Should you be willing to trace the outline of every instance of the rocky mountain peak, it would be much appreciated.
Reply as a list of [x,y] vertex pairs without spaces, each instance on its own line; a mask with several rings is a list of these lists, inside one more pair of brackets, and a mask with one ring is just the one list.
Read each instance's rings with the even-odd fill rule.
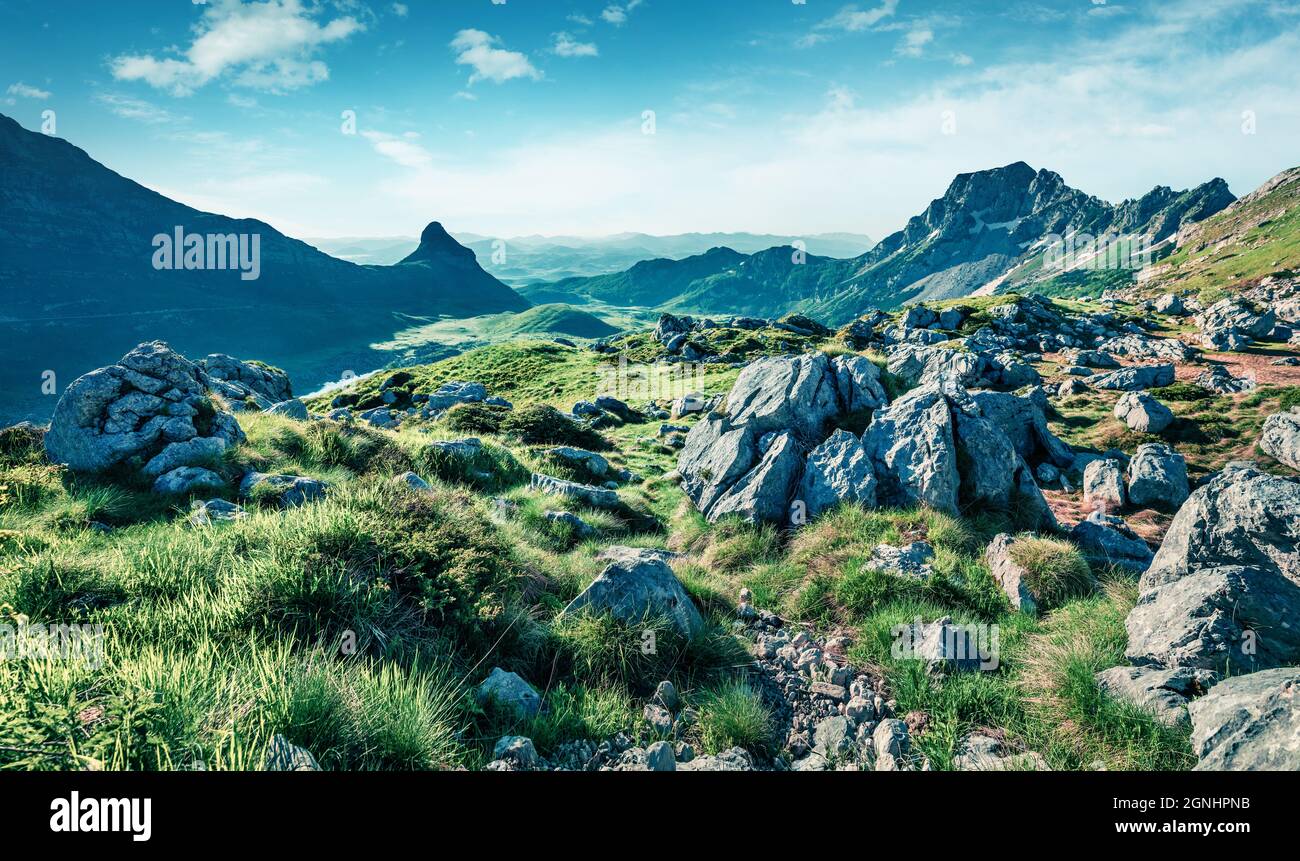
[[420,236],[420,244],[414,252],[400,262],[407,263],[437,260],[444,260],[449,257],[474,259],[474,252],[456,241],[438,221],[434,221],[425,227]]

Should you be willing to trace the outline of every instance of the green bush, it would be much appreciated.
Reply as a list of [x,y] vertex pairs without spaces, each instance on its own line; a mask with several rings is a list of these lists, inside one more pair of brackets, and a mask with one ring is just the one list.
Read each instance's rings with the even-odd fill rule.
[[697,700],[700,713],[699,731],[704,751],[709,754],[716,754],[732,747],[739,746],[751,751],[764,750],[772,745],[774,733],[772,715],[757,692],[744,680],[733,679],[704,692]]
[[444,418],[445,424],[450,430],[461,433],[488,434],[494,435],[500,432],[502,421],[509,411],[506,407],[479,403],[461,403],[453,406],[448,410]]
[[1013,561],[1027,571],[1027,588],[1047,606],[1058,606],[1069,599],[1090,594],[1096,587],[1096,582],[1089,565],[1078,548],[1066,540],[1032,536],[1018,538],[1010,547],[1010,555]]
[[569,445],[593,451],[603,451],[611,448],[610,443],[593,430],[571,420],[553,407],[543,404],[532,404],[510,412],[501,422],[501,431],[512,436],[529,445]]

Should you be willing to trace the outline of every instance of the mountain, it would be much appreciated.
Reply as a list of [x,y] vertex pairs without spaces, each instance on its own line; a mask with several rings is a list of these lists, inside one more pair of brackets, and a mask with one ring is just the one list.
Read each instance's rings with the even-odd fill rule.
[[1013,286],[1028,290],[1060,273],[1044,269],[1048,237],[1140,233],[1154,243],[1171,238],[1183,223],[1210,216],[1235,200],[1222,179],[1215,179],[1189,191],[1175,192],[1160,186],[1142,197],[1114,205],[1067,186],[1060,175],[1017,162],[1008,166],[956,176],[944,195],[862,257],[837,266],[844,279],[829,298],[808,303],[805,312],[837,321],[849,319],[872,307],[895,308],[907,302],[953,298]]
[[[704,253],[711,248],[722,246],[747,254],[800,241],[807,252],[821,256],[846,258],[858,256],[872,247],[872,240],[864,235],[848,233],[815,234],[801,237],[745,233],[695,233],[661,236],[639,233],[625,233],[599,237],[553,236],[523,236],[501,239],[469,233],[454,233],[454,238],[474,251],[481,266],[506,283],[517,287],[534,283],[620,272],[640,261],[661,258],[677,260]],[[341,239],[307,239],[310,244],[336,257],[360,263],[383,264],[398,262],[416,245],[415,239],[387,238],[371,239],[345,238]]]
[[1181,227],[1176,236],[1177,248],[1172,254],[1146,270],[1140,276],[1144,292],[1198,292],[1250,287],[1269,275],[1293,277],[1300,273],[1300,167],[1295,167],[1278,174],[1228,207],[1201,221]]
[[[473,253],[456,243],[436,223],[427,228],[420,247],[398,266],[362,266],[335,259],[258,221],[203,212],[167,198],[117,174],[65,140],[27,131],[9,117],[0,116],[0,330],[4,340],[0,370],[3,418],[43,417],[52,409],[54,398],[42,393],[42,383],[53,371],[58,390],[89,369],[113,362],[141,340],[162,339],[187,355],[226,352],[265,360],[288,370],[301,389],[340,376],[344,370],[367,370],[384,361],[368,346],[403,327],[402,315],[468,316],[526,309],[530,304],[477,265]],[[183,262],[177,254],[164,254],[177,232],[199,236],[196,252],[227,269],[157,268]],[[226,250],[214,237],[242,237],[246,266],[238,272],[210,250]]]
[[[799,263],[792,248],[774,248],[750,254],[722,247],[682,260],[649,260],[612,275],[566,279],[521,289],[530,300],[580,302],[585,298],[617,305],[647,305],[700,313],[774,316],[795,309],[831,323],[844,322],[872,308],[892,309],[911,301],[945,299],[1012,288],[1050,293],[1064,270],[1046,267],[1050,237],[1140,233],[1154,243],[1169,241],[1182,226],[1220,211],[1234,200],[1221,178],[1181,193],[1160,186],[1140,198],[1114,205],[1069,187],[1058,174],[1021,163],[957,176],[944,194],[897,231],[860,256],[846,260],[808,255]],[[1126,269],[1119,277],[1130,284],[1134,274]]]
[[562,304],[541,304],[516,314],[502,315],[486,327],[489,334],[499,338],[532,335],[558,335],[589,339],[604,338],[615,334],[620,330],[594,314]]

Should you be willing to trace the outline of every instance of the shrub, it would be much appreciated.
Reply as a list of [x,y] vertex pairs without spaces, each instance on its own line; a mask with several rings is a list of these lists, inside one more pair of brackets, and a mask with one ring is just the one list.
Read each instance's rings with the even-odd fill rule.
[[595,451],[608,450],[612,446],[599,433],[568,418],[553,407],[543,404],[532,404],[510,412],[501,422],[501,431],[513,436],[528,445],[569,445]]
[[0,429],[0,465],[14,465],[38,462],[44,458],[43,442],[44,438],[44,430],[28,423],[24,423]]
[[500,432],[502,421],[509,411],[506,407],[477,403],[462,403],[452,406],[447,412],[444,420],[446,425],[450,430],[461,433],[496,434]]

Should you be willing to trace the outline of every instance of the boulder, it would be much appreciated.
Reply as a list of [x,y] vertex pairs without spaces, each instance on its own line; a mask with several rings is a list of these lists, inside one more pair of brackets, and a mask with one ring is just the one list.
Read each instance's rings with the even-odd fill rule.
[[901,508],[924,504],[941,511],[956,513],[960,483],[958,471],[953,417],[946,398],[937,383],[912,390],[878,412],[863,436],[863,445],[871,453],[878,481],[876,498],[883,505]]
[[1183,316],[1186,312],[1186,307],[1182,297],[1176,294],[1168,293],[1157,298],[1154,302],[1152,308],[1158,313],[1174,316]]
[[535,473],[531,478],[530,486],[535,490],[560,496],[571,499],[594,508],[613,510],[621,508],[621,502],[616,491],[606,488],[583,484]]
[[554,459],[558,460],[585,471],[594,477],[603,477],[609,472],[610,466],[606,458],[596,453],[582,449],[564,446],[547,449],[544,454]]
[[810,453],[796,498],[803,501],[807,518],[815,517],[827,509],[843,501],[857,502],[868,508],[874,508],[876,504],[876,481],[871,458],[858,437],[843,429],[837,429],[829,438]]
[[1032,592],[1027,583],[1029,572],[1015,561],[1012,556],[1011,549],[1016,539],[1008,533],[1001,533],[995,537],[986,549],[984,558],[993,578],[1003,590],[1013,607],[1031,614],[1037,612],[1039,601]]
[[300,421],[306,421],[309,417],[309,412],[304,402],[296,398],[276,403],[267,410],[268,413],[281,416]]
[[249,516],[241,506],[221,499],[212,499],[200,504],[196,504],[187,521],[190,526],[198,527],[211,525],[220,522],[229,522]]
[[1121,463],[1117,459],[1103,458],[1089,462],[1083,471],[1083,498],[1085,504],[1099,511],[1119,510],[1125,507],[1126,501],[1125,485]]
[[1146,571],[1150,565],[1154,554],[1148,544],[1127,528],[1122,519],[1095,511],[1071,530],[1070,537],[1079,547],[1089,562],[1099,566],[1114,565],[1140,574]]
[[1145,591],[1176,580],[1194,570],[1229,565],[1256,566],[1272,570],[1300,586],[1300,483],[1262,472],[1249,462],[1234,462],[1191,494],[1175,516],[1149,569],[1139,585]]
[[1028,394],[1016,394],[987,390],[971,391],[969,395],[978,407],[981,416],[992,423],[1008,437],[1020,457],[1033,465],[1046,461],[1062,468],[1070,466],[1075,456],[1071,448],[1050,431],[1043,406]]
[[208,469],[197,467],[179,467],[157,477],[152,488],[154,493],[165,495],[182,495],[197,492],[210,492],[224,489],[227,483],[220,475]]
[[1232,375],[1225,365],[1213,364],[1195,378],[1195,383],[1205,389],[1221,394],[1230,394],[1251,391],[1256,387],[1256,381],[1249,376],[1239,378]]
[[290,379],[284,371],[255,361],[242,361],[224,354],[211,354],[197,363],[211,380],[231,384],[232,389],[213,385],[227,397],[243,398],[250,395],[271,405],[287,401],[293,397]]
[[1261,770],[1300,771],[1300,668],[1291,667],[1236,676],[1219,683],[1205,696],[1188,705],[1192,728],[1191,742],[1199,760],[1196,770],[1257,771]]
[[1141,508],[1154,508],[1171,511],[1177,510],[1188,497],[1190,492],[1185,458],[1165,443],[1150,443],[1139,446],[1127,469],[1127,500],[1130,505]]
[[714,756],[707,756],[697,757],[688,762],[678,763],[676,771],[709,771],[730,772],[751,771],[755,770],[754,762],[750,754],[741,747],[733,747]]
[[1171,385],[1175,380],[1175,368],[1173,364],[1131,366],[1089,378],[1089,384],[1092,388],[1105,390],[1138,391]]
[[432,489],[428,482],[412,471],[408,471],[394,477],[393,483],[411,490],[418,492],[428,492]]
[[1098,348],[1102,351],[1132,359],[1145,360],[1157,360],[1167,362],[1186,363],[1194,360],[1198,354],[1195,349],[1179,339],[1156,338],[1142,333],[1127,333],[1103,341]]
[[1169,408],[1150,395],[1144,392],[1128,392],[1121,396],[1114,409],[1115,418],[1125,423],[1130,429],[1141,433],[1158,434],[1165,430],[1174,420],[1175,416]]
[[981,380],[985,364],[979,354],[962,350],[913,344],[902,344],[888,348],[886,353],[888,361],[887,366],[890,373],[902,379],[909,388],[936,383],[950,382],[965,387],[973,387]]
[[782,522],[788,517],[790,497],[796,491],[808,449],[825,439],[827,423],[834,417],[880,406],[885,398],[877,367],[863,357],[851,356],[832,359],[821,353],[763,358],[744,368],[726,399],[724,408],[701,419],[688,435],[677,464],[685,492],[710,521],[732,512],[748,519]]
[[668,565],[658,555],[624,547],[619,554],[590,585],[565,608],[561,615],[569,615],[581,612],[607,613],[631,625],[662,617],[667,619],[678,632],[690,638],[703,627],[703,619],[689,596]]
[[322,498],[329,487],[325,482],[308,477],[279,474],[268,474],[255,471],[250,471],[242,477],[239,490],[240,496],[245,499],[273,498],[280,508],[291,508]]
[[1243,349],[1252,340],[1268,337],[1276,322],[1275,314],[1270,309],[1260,313],[1243,300],[1236,298],[1225,298],[1206,309],[1194,318],[1201,331],[1203,344],[1212,349]]
[[996,653],[982,651],[983,647],[970,626],[956,625],[950,617],[944,617],[929,623],[919,620],[909,625],[900,626],[895,631],[897,638],[892,648],[901,657],[923,661],[929,670],[973,671],[981,669],[987,659],[996,660]]
[[1219,567],[1196,569],[1177,579],[1143,591],[1126,621],[1129,641],[1125,656],[1134,664],[1170,668],[1187,667],[1226,673],[1248,672],[1300,661],[1300,627],[1293,622],[1300,617],[1300,587],[1274,570],[1261,567],[1225,564]]
[[538,764],[538,756],[533,743],[531,739],[521,736],[504,736],[498,740],[493,749],[493,760],[509,762],[516,770],[532,770]]
[[1150,712],[1165,725],[1183,727],[1189,724],[1187,705],[1189,700],[1204,693],[1218,681],[1218,674],[1208,670],[1189,668],[1164,669],[1153,667],[1119,666],[1097,673],[1095,677],[1099,687],[1106,694]]
[[[210,394],[209,382],[202,369],[157,340],[137,346],[116,364],[93,371],[75,380],[60,396],[43,443],[49,460],[79,472],[99,472],[128,461],[146,463],[174,444],[189,444],[188,448],[176,449],[147,476],[154,477],[177,468],[208,460],[215,454],[244,441],[244,435],[233,415],[223,410]],[[196,460],[187,461],[183,455],[187,452]]]
[[305,748],[292,744],[283,735],[277,734],[272,737],[267,747],[262,768],[266,771],[321,771],[320,767],[314,756]]
[[596,529],[573,513],[566,511],[549,511],[544,513],[544,518],[548,523],[560,525],[569,529],[574,537],[580,540],[584,540],[598,534]]
[[1294,408],[1290,411],[1271,415],[1265,420],[1258,446],[1266,453],[1292,469],[1300,471],[1300,408]]
[[883,543],[875,546],[867,563],[868,567],[902,576],[920,579],[928,579],[932,572],[931,562],[934,556],[934,548],[927,541],[915,541],[899,547]]
[[953,757],[952,763],[955,770],[960,771],[1047,771],[1051,768],[1041,754],[1034,752],[1020,752],[1010,748],[1003,740],[981,732],[973,732],[960,743],[958,754]]
[[477,689],[476,698],[482,704],[490,703],[512,714],[518,718],[530,718],[537,715],[541,706],[541,697],[535,688],[516,673],[506,671],[499,667],[494,667],[487,678]]

